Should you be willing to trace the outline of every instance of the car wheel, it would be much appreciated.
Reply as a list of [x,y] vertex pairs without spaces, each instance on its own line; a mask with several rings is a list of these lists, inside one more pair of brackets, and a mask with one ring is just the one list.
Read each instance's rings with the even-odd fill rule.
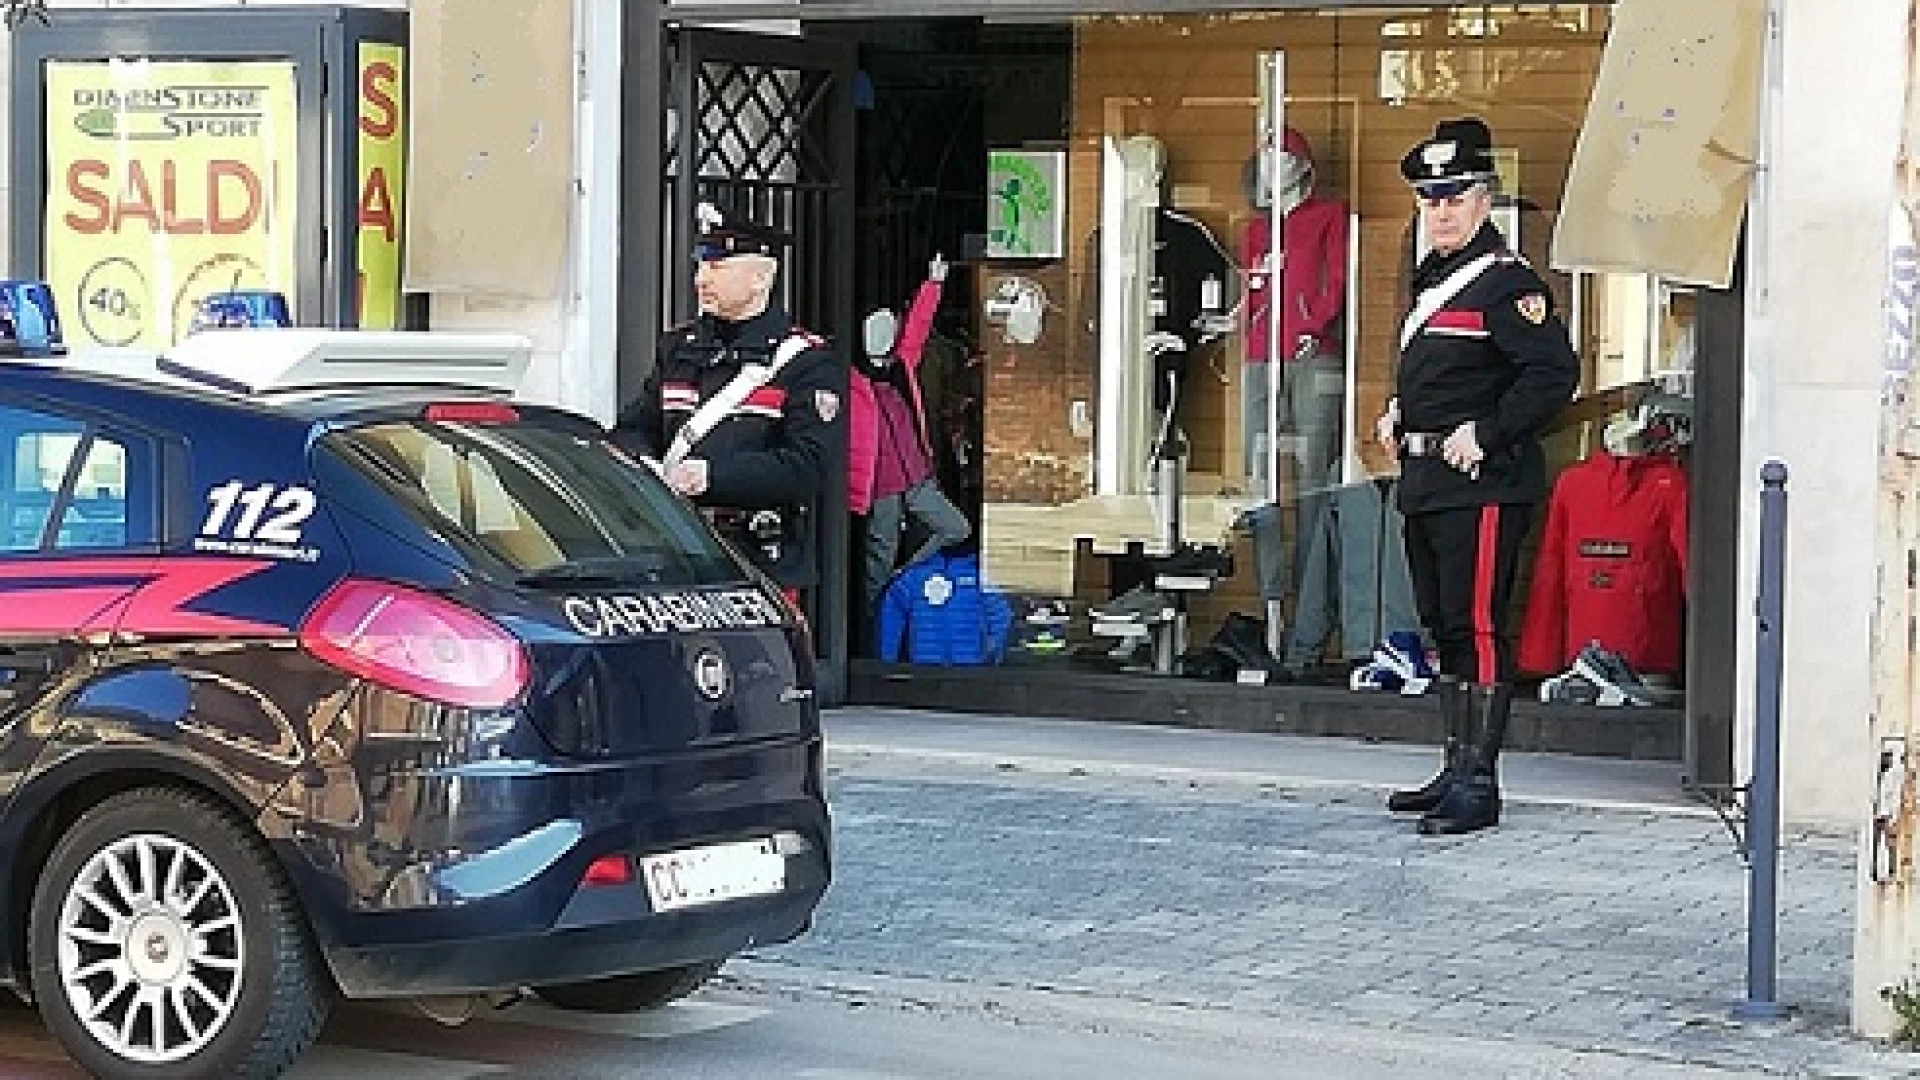
[[724,961],[714,961],[655,971],[591,981],[535,987],[535,993],[548,1003],[565,1010],[600,1013],[628,1013],[658,1008],[690,995],[718,972]]
[[316,1040],[331,1004],[332,989],[286,881],[259,840],[211,800],[185,791],[154,788],[123,793],[84,813],[56,845],[34,891],[28,926],[32,989],[45,1022],[77,1063],[93,1075],[138,1080],[182,1080],[207,1076],[253,1080],[282,1074]]

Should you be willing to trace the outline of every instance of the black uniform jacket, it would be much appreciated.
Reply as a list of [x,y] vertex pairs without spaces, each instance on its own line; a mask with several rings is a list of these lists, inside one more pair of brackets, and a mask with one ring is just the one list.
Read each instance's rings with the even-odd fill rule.
[[[813,504],[826,489],[845,390],[845,374],[824,341],[814,336],[814,346],[796,357],[712,428],[689,455],[709,462],[709,489],[694,501],[703,506],[741,510],[788,509]],[[639,397],[622,412],[615,427],[615,440],[630,450],[657,458],[664,454],[677,432],[704,401],[720,392],[746,363],[770,363],[779,345],[798,330],[783,312],[772,310],[737,324],[705,316],[668,332],[657,351],[658,363]]]
[[1399,501],[1403,513],[1539,502],[1547,494],[1544,459],[1538,440],[1538,431],[1568,404],[1578,386],[1579,368],[1568,335],[1544,281],[1524,260],[1508,251],[1499,231],[1489,221],[1463,249],[1448,255],[1431,254],[1415,269],[1411,292],[1416,307],[1422,293],[1445,282],[1455,271],[1483,255],[1494,252],[1496,261],[1427,320],[1401,353],[1396,380],[1401,432],[1444,436],[1466,421],[1475,421],[1477,440],[1487,456],[1476,478],[1452,468],[1439,456],[1402,456]]

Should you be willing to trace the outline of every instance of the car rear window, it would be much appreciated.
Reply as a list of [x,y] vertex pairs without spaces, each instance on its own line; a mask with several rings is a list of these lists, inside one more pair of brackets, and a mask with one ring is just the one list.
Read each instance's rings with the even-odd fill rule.
[[379,481],[393,489],[439,528],[457,531],[517,572],[534,573],[572,565],[617,566],[624,561],[646,570],[645,580],[672,588],[737,583],[745,578],[742,568],[693,511],[669,491],[648,469],[603,439],[529,422],[496,424],[398,420],[358,427],[330,436]]

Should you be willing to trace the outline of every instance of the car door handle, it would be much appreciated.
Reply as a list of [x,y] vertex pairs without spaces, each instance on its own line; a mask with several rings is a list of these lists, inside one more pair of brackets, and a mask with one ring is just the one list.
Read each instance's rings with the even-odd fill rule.
[[780,703],[787,704],[797,703],[813,699],[814,691],[806,688],[790,687],[781,691],[779,698]]

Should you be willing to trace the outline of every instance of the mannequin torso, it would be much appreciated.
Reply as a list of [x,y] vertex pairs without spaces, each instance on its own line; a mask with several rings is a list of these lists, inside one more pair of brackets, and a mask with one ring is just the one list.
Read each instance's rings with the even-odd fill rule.
[[[1271,310],[1276,302],[1282,312],[1278,343],[1283,361],[1297,358],[1302,338],[1311,338],[1311,354],[1337,354],[1341,348],[1339,321],[1345,302],[1348,256],[1348,205],[1342,200],[1306,195],[1285,212],[1282,224],[1282,256],[1271,259],[1271,220],[1264,210],[1248,221],[1242,238],[1241,259],[1249,278],[1249,314],[1246,336],[1246,358],[1251,363],[1271,360]],[[1273,295],[1273,261],[1282,263],[1277,300]]]

